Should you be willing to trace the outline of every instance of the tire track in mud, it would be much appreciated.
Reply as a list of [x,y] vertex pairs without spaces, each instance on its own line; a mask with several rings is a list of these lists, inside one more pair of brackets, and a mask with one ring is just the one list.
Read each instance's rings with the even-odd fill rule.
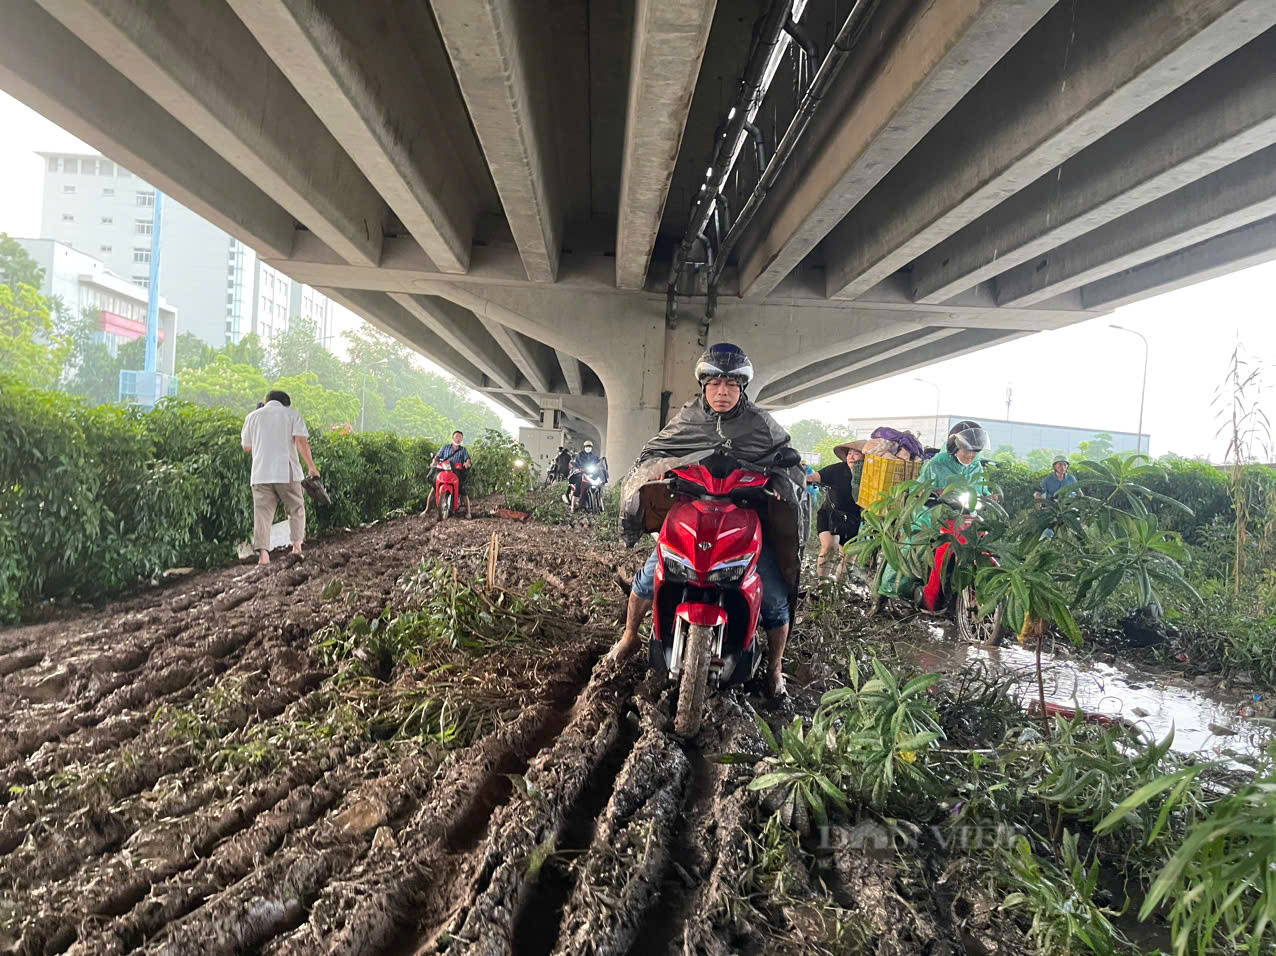
[[652,904],[671,859],[672,835],[681,813],[692,767],[676,738],[669,731],[669,712],[650,704],[640,693],[638,703],[643,713],[640,736],[625,760],[583,855],[572,864],[566,880],[568,893],[547,927],[536,926],[539,894],[534,894],[525,907],[516,930],[515,953],[624,953],[629,949],[647,909]]
[[541,791],[536,769],[560,742],[600,716],[597,698],[604,692],[614,701],[618,676],[613,667],[609,680],[588,679],[601,649],[587,649],[561,669],[562,689],[556,698],[523,711],[514,722],[468,750],[453,762],[435,788],[440,795],[379,845],[345,879],[331,884],[313,906],[308,922],[263,950],[272,954],[307,954],[317,952],[345,954],[414,949],[419,939],[458,914],[476,893],[480,867],[502,822],[526,817]]
[[[217,844],[208,856],[188,860],[151,886],[138,880],[133,888],[134,906],[69,951],[80,954],[119,954],[144,945],[151,951],[192,952],[200,934],[208,934],[199,945],[215,953],[258,944],[278,928],[271,920],[286,920],[298,910],[288,895],[291,889],[304,889],[307,876],[324,870],[305,863],[308,852],[323,856],[325,864],[334,864],[330,846],[343,839],[353,853],[363,836],[428,793],[433,763],[425,759],[402,761],[383,776],[365,779],[370,772],[385,765],[381,756],[363,762],[357,750],[347,761],[286,796]],[[108,901],[123,909],[131,900],[119,895]],[[239,914],[250,916],[245,926],[237,926]]]
[[[503,895],[531,893],[533,883],[492,865],[495,843],[517,844],[518,815],[540,811],[548,832],[584,845],[637,736],[620,717],[635,684],[631,674],[589,680],[601,648],[573,638],[553,666],[530,676],[548,691],[510,726],[459,751],[440,769],[390,770],[370,781],[366,755],[344,756],[327,767],[287,763],[240,794],[186,742],[167,739],[153,717],[160,706],[188,706],[206,691],[270,670],[281,651],[309,660],[309,637],[321,624],[379,611],[403,573],[412,570],[434,527],[409,517],[401,534],[371,536],[346,577],[347,600],[333,604],[318,597],[348,554],[257,579],[243,601],[219,598],[236,587],[229,568],[213,585],[92,620],[94,625],[62,630],[50,654],[7,637],[0,685],[44,686],[48,701],[8,712],[33,714],[0,747],[20,745],[0,779],[18,772],[37,782],[61,771],[98,775],[131,754],[145,753],[145,766],[121,767],[94,798],[91,788],[45,789],[39,807],[6,792],[0,804],[0,882],[19,893],[0,893],[0,917],[17,912],[23,921],[20,943],[0,925],[0,950],[32,952],[117,953],[141,947],[147,952],[328,951],[339,936],[352,952],[368,949],[367,935],[347,931],[360,903],[374,903],[363,915],[382,916],[388,941],[420,938],[412,911],[377,914],[375,903],[424,903],[427,920],[457,917]],[[537,579],[536,538],[517,528],[532,546],[503,572],[521,582]],[[313,687],[300,685],[272,696],[279,711],[311,698]],[[573,621],[586,622],[593,606],[586,592],[566,593]],[[251,705],[245,727],[259,726],[268,715]],[[28,699],[0,690],[0,710]],[[512,694],[527,686],[525,671],[510,685]],[[559,909],[572,887],[554,889]],[[585,719],[595,721],[594,736],[582,736]],[[480,558],[457,559],[473,573]],[[354,817],[371,821],[364,829],[347,826]],[[523,773],[531,792],[510,780]],[[551,814],[542,805],[545,793],[553,793]],[[105,621],[128,621],[115,632]],[[488,670],[504,686],[500,667]],[[517,908],[505,923],[512,932]]]
[[[12,850],[0,860],[0,882],[15,889],[63,878],[101,854],[114,850],[152,820],[185,815],[192,794],[168,779],[194,770],[196,791],[218,785],[217,777],[199,780],[197,772],[203,769],[200,752],[190,741],[173,741],[166,727],[152,724],[134,750],[136,761],[103,760],[84,768],[80,780],[93,788],[91,803],[85,808],[82,791],[69,789],[51,803],[41,803],[39,799],[11,804],[0,818],[0,837]],[[304,708],[309,695],[296,698],[288,694],[279,694],[268,687],[244,705],[245,713],[267,722],[295,708]]]

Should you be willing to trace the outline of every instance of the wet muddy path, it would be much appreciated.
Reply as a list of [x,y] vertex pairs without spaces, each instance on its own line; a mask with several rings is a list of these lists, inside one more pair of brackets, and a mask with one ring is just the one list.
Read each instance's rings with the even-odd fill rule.
[[[672,734],[673,695],[635,660],[621,667],[602,659],[623,613],[622,579],[631,576],[645,554],[620,550],[590,528],[553,528],[486,518],[438,527],[433,518],[407,517],[316,543],[305,561],[204,572],[92,613],[0,633],[0,952],[101,954],[564,953],[961,952],[961,936],[945,906],[986,913],[988,902],[945,896],[904,905],[890,888],[912,881],[886,864],[831,850],[818,865],[769,840],[750,764],[765,752],[754,710],[774,727],[811,710],[820,691],[835,683],[845,647],[823,647],[795,628],[794,695],[780,706],[737,691],[711,700],[705,727],[694,741]],[[349,622],[407,608],[424,559],[442,561],[442,580],[469,581],[494,575],[495,592],[540,594],[523,616],[554,619],[534,637],[497,648],[444,648],[384,669],[369,658],[363,676],[344,681],[328,652]],[[878,943],[866,950],[844,928],[852,922],[872,927]],[[779,879],[785,904],[763,912],[755,897],[773,893]],[[489,563],[492,535],[499,535],[498,559]]]

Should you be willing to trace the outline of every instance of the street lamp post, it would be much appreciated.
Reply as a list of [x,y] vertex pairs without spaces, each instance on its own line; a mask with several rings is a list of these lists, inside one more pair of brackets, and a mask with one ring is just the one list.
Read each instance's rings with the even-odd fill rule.
[[362,385],[360,415],[360,424],[359,429],[360,433],[364,433],[365,427],[366,389],[368,374],[372,368],[388,363],[389,359],[387,358],[373,363],[365,368]]
[[1142,428],[1146,391],[1149,353],[1149,343],[1144,335],[1132,329],[1115,324],[1110,324],[1109,328],[1126,331],[1139,337],[1143,342],[1145,354],[1144,359],[1143,376],[1136,439],[1136,453],[1142,453]]
[[941,443],[940,428],[939,422],[941,401],[941,393],[940,386],[933,382],[915,376],[914,381],[929,385],[936,390],[936,400],[934,424],[935,436],[934,443],[934,447],[940,447]]

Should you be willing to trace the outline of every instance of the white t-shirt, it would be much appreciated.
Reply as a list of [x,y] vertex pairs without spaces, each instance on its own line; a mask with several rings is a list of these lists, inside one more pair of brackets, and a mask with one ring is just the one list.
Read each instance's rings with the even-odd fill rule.
[[247,415],[241,434],[241,443],[252,450],[251,484],[289,483],[302,480],[303,474],[295,442],[295,437],[309,437],[303,417],[296,411],[273,399]]

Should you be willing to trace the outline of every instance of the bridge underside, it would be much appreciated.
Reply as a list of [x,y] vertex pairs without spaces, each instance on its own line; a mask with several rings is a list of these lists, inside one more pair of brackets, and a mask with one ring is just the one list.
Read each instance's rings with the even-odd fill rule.
[[691,367],[703,341],[727,339],[748,349],[761,373],[752,394],[770,408],[786,407],[1045,329],[1060,328],[1138,299],[1276,256],[1276,5],[1269,0],[896,0],[621,0],[203,0],[189,5],[117,0],[1,0],[0,87],[253,247],[275,267],[320,289],[521,416],[536,421],[547,398],[561,399],[568,426],[605,442],[612,462],[625,461],[692,388]]

